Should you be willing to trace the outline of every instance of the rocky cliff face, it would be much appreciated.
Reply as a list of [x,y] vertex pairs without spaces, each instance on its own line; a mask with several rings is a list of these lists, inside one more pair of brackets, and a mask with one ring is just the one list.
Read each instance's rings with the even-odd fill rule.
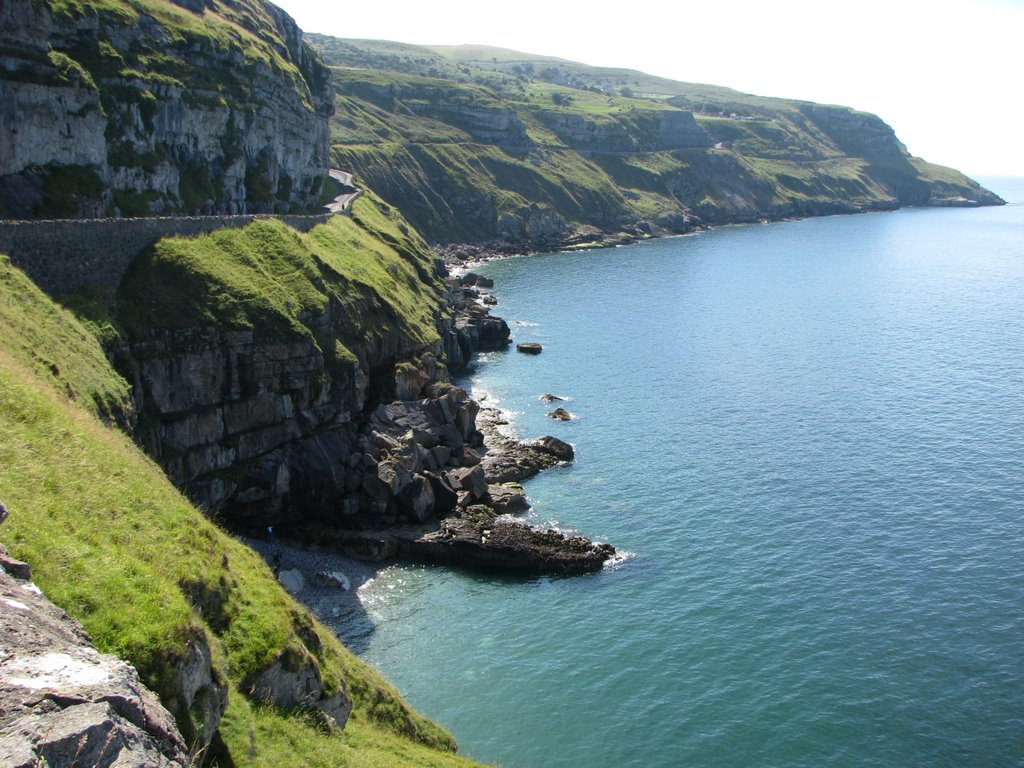
[[143,686],[134,667],[112,656],[98,653],[79,623],[49,601],[32,582],[29,565],[13,560],[0,545],[0,636],[4,639],[0,655],[0,764],[14,768],[118,765],[127,768],[184,768],[191,764],[190,755],[172,717],[153,693]]
[[[503,320],[489,317],[472,288],[446,287],[435,273],[432,253],[399,222],[389,236],[375,202],[360,199],[353,213],[355,220],[377,221],[380,237],[395,237],[381,267],[372,266],[373,256],[349,244],[367,232],[351,220],[340,218],[304,236],[269,222],[196,241],[199,248],[223,245],[192,267],[178,263],[174,240],[135,261],[120,289],[120,321],[128,332],[117,355],[132,382],[139,416],[136,440],[164,466],[172,480],[198,504],[239,529],[256,533],[270,526],[298,528],[309,522],[354,527],[423,520],[436,511],[440,474],[472,460],[471,446],[479,441],[474,422],[475,404],[458,391],[443,387],[451,369],[465,364],[476,349],[507,344],[509,331]],[[394,434],[380,425],[374,408],[392,401],[431,401],[432,428],[407,426]],[[258,306],[252,295],[238,295],[219,281],[241,276],[249,291],[286,291],[282,302],[251,315],[244,328],[231,315],[210,317],[221,308]],[[292,248],[292,258],[283,264],[270,259],[253,264],[237,255],[253,243],[270,252]],[[328,258],[311,249],[329,236],[340,250]],[[286,286],[271,282],[249,285],[275,270],[287,276]],[[180,300],[168,296],[167,281],[189,283]],[[168,311],[151,309],[144,296],[167,302]],[[366,282],[368,269],[381,269],[381,282]],[[380,240],[365,240],[365,248],[385,249]]]
[[[257,532],[268,526],[300,526],[311,521],[354,527],[421,521],[439,510],[434,491],[441,471],[462,466],[468,447],[478,440],[475,423],[476,404],[455,390],[431,386],[448,379],[447,368],[437,362],[442,355],[454,367],[481,347],[508,341],[508,326],[498,319],[463,314],[459,317],[438,315],[439,340],[427,347],[392,331],[353,347],[356,360],[332,360],[310,339],[279,340],[264,338],[258,333],[197,328],[154,332],[149,339],[131,344],[131,355],[139,362],[137,391],[143,416],[137,429],[137,440],[166,468],[172,480],[198,504],[242,529]],[[365,410],[391,400],[431,402],[432,428],[409,424],[396,435],[385,435],[383,425],[395,420],[375,412],[368,423]],[[337,305],[309,322],[323,334],[347,335],[347,314]]]
[[646,152],[707,147],[713,142],[707,132],[697,124],[692,113],[679,110],[637,110],[621,115],[599,117],[575,112],[545,110],[538,112],[538,118],[571,148],[591,152]]
[[158,213],[232,213],[303,210],[316,206],[327,165],[327,118],[332,110],[325,67],[301,39],[301,33],[289,16],[262,0],[242,0],[221,4],[157,2],[142,11],[132,4],[115,2],[98,6],[12,0],[0,9],[0,216],[12,218],[148,215]]
[[[420,48],[377,41],[336,40],[316,35],[314,43],[334,69],[339,100],[332,152],[337,161],[403,211],[414,225],[435,243],[479,243],[495,251],[550,248],[602,241],[610,243],[665,233],[681,233],[701,225],[896,208],[902,205],[1000,205],[999,198],[952,169],[933,166],[910,155],[881,118],[844,107],[754,96],[714,86],[676,82],[627,70],[614,70],[496,50],[493,57],[477,48]],[[525,144],[518,125],[526,126]]]

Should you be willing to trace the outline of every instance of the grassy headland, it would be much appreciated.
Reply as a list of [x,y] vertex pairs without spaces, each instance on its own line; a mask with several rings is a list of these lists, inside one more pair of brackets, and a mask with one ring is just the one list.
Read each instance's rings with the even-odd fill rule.
[[[646,235],[655,230],[683,231],[696,225],[922,205],[997,203],[998,199],[961,174],[912,157],[881,119],[846,108],[749,95],[721,87],[677,82],[630,70],[598,68],[568,61],[478,46],[428,48],[380,41],[345,40],[308,35],[331,69],[337,107],[332,123],[332,162],[348,169],[402,211],[430,239],[439,242],[506,240],[555,246],[597,233]],[[539,230],[534,222],[545,212],[563,221]]]
[[[123,432],[107,423],[129,411],[128,384],[108,363],[92,326],[56,305],[5,259],[0,260],[0,409],[0,497],[12,512],[0,535],[14,555],[31,563],[37,582],[52,600],[81,621],[100,649],[131,661],[174,713],[188,739],[203,730],[198,713],[174,705],[175,678],[193,643],[209,646],[213,679],[229,689],[229,703],[216,740],[204,756],[207,762],[238,766],[305,766],[472,765],[453,754],[454,742],[446,731],[412,711],[390,685],[360,661],[280,587],[262,559],[213,524],[174,488],[162,471]],[[161,241],[142,258],[126,286],[138,291],[128,303],[119,302],[104,319],[125,334],[137,333],[146,323],[168,326],[199,321],[287,333],[310,333],[299,319],[326,301],[371,297],[400,329],[429,341],[437,295],[417,276],[422,243],[369,198],[356,206],[364,225],[341,217],[303,237],[274,222],[202,237]],[[344,732],[305,711],[284,711],[264,704],[251,692],[252,681],[275,662],[312,667],[323,680],[325,695],[344,689],[354,702],[354,711]]]

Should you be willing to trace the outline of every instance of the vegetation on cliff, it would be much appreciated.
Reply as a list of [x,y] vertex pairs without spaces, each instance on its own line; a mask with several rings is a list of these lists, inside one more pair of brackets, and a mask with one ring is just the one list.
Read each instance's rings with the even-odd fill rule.
[[[441,303],[441,284],[433,275],[427,249],[407,227],[404,235],[396,229],[387,242],[361,222],[370,222],[384,236],[392,226],[380,204],[368,196],[356,202],[353,218],[337,216],[303,235],[276,220],[258,221],[242,229],[225,229],[195,238],[164,238],[134,261],[121,284],[115,312],[116,321],[131,338],[142,339],[156,331],[210,326],[234,329],[252,329],[267,337],[316,339],[316,330],[309,327],[312,318],[323,315],[332,301],[341,307],[351,322],[345,325],[345,339],[352,345],[393,329],[414,342],[426,345],[437,341],[435,318]],[[347,348],[341,354],[351,358],[355,354]]]
[[[218,697],[227,690],[228,703],[216,735],[204,752],[207,761],[239,766],[328,765],[469,765],[449,752],[455,745],[447,733],[408,708],[388,684],[344,649],[336,638],[280,588],[267,566],[254,553],[222,532],[193,507],[126,435],[97,418],[111,400],[119,404],[127,385],[104,359],[88,328],[44,297],[5,260],[0,265],[0,417],[0,495],[11,512],[3,537],[14,555],[31,562],[38,583],[54,601],[82,621],[100,649],[131,661],[176,717],[189,742],[200,745],[214,718],[219,720]],[[354,711],[344,732],[313,710],[291,710],[262,703],[260,676],[277,665],[284,673],[303,671],[322,681],[322,700],[340,692],[354,703]],[[190,681],[205,674],[207,695],[185,700]],[[32,332],[30,350],[19,335]]]
[[1000,199],[957,172],[912,157],[880,118],[846,108],[747,95],[725,88],[676,82],[630,70],[597,68],[562,60],[482,47],[430,48],[378,41],[343,40],[310,34],[309,38],[332,68],[337,107],[332,122],[332,157],[404,212],[427,237],[439,242],[500,240],[550,246],[616,233],[632,236],[684,231],[696,225],[923,205],[997,204]]
[[78,0],[12,0],[0,7],[0,91],[4,105],[5,151],[0,159],[0,215],[11,218],[151,215],[155,213],[229,213],[306,210],[316,207],[328,158],[324,118],[331,112],[326,70],[290,18],[279,9],[264,1]]

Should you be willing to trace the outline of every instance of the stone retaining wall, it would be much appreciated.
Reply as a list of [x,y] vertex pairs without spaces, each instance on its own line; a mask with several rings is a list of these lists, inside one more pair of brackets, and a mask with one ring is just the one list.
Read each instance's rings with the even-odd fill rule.
[[0,221],[0,253],[7,253],[14,265],[23,270],[41,288],[52,295],[67,293],[85,285],[98,283],[116,287],[135,256],[159,238],[178,235],[192,236],[223,228],[239,228],[258,219],[275,218],[303,233],[314,226],[326,222],[331,213],[315,215],[239,215],[118,219],[51,220],[27,221]]

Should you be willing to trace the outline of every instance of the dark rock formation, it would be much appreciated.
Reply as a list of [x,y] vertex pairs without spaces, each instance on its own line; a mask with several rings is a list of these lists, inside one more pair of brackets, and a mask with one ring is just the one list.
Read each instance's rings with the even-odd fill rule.
[[28,567],[11,560],[0,546],[0,709],[0,764],[14,768],[106,766],[153,768],[191,765],[189,753],[171,715],[141,683],[134,668],[112,656],[98,653],[79,623],[48,601],[29,579]]
[[517,351],[528,354],[537,355],[541,353],[543,348],[541,344],[534,342],[527,342],[523,343],[518,343],[516,346]]
[[563,408],[559,407],[547,414],[548,417],[556,420],[565,421],[572,420],[573,416],[570,412]]
[[541,471],[574,460],[574,451],[571,445],[551,436],[546,436],[534,441],[522,442],[503,435],[498,428],[504,423],[498,409],[483,408],[478,418],[484,437],[485,448],[481,463],[488,483],[518,482],[533,476]]
[[614,548],[607,544],[596,544],[585,538],[567,536],[554,530],[539,530],[520,521],[501,518],[489,506],[477,505],[469,508],[463,517],[443,519],[440,529],[404,543],[400,549],[407,555],[427,560],[522,573],[578,574],[600,570],[605,562],[615,554]]

